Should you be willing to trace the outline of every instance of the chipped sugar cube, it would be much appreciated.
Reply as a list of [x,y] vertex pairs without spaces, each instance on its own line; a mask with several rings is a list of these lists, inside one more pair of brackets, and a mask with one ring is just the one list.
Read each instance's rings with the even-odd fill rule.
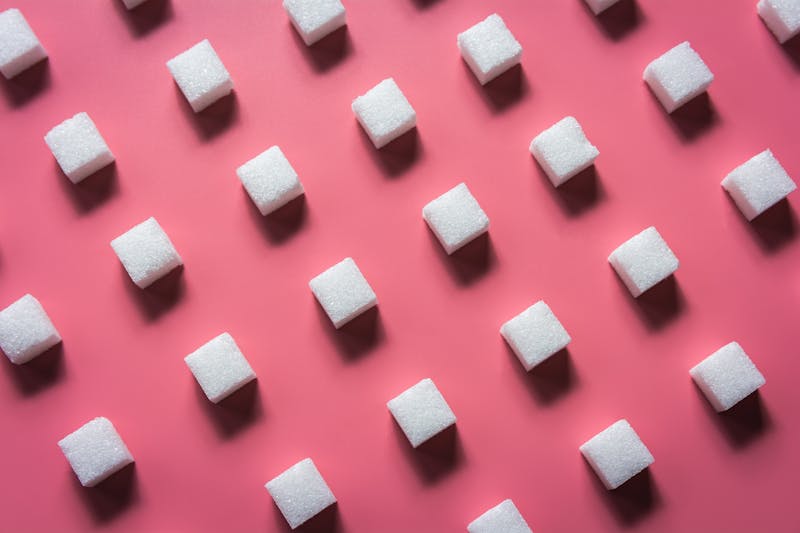
[[507,499],[484,513],[469,524],[467,527],[468,533],[533,533],[521,514],[511,499]]
[[330,319],[336,330],[377,304],[377,297],[367,281],[352,258],[348,257],[315,277],[308,284],[315,297]]
[[13,364],[23,364],[40,355],[50,348],[61,342],[61,337],[42,306],[38,300],[28,293],[1,311],[0,312],[0,348]]
[[387,407],[413,447],[416,448],[422,444],[456,423],[456,417],[440,392],[432,380],[425,378],[388,402]]
[[22,14],[18,9],[13,8],[0,12],[0,70],[5,78],[10,79],[47,57],[47,53]]
[[784,43],[799,33],[800,33],[800,0],[760,0],[757,5],[757,12],[767,26],[775,36],[780,43]]
[[265,487],[291,528],[295,529],[309,520],[330,506],[336,503],[336,498],[311,459],[306,458],[291,467],[270,481],[266,483]]
[[283,6],[289,16],[292,24],[308,47],[346,24],[346,11],[340,0],[283,0]]
[[602,431],[580,446],[580,451],[603,483],[607,489],[615,489],[642,471],[654,462],[654,458],[627,420],[621,419]]
[[736,342],[731,342],[713,353],[690,370],[691,377],[717,412],[721,412],[729,409],[765,384],[765,379],[740,345]]
[[769,149],[753,157],[729,173],[721,182],[722,187],[727,191],[749,222],[791,193],[797,186]]
[[422,214],[423,218],[436,236],[448,255],[454,252],[488,231],[489,225],[489,219],[472,194],[466,184],[462,182],[423,207]]
[[540,300],[530,307],[504,324],[500,330],[501,334],[512,349],[527,371],[529,371],[537,365],[566,347],[571,342],[571,338],[558,319],[547,304]]
[[416,112],[392,77],[380,82],[366,93],[353,100],[351,107],[357,119],[370,138],[376,148],[380,148],[414,128],[416,124]]
[[262,215],[267,215],[277,210],[304,193],[304,189],[293,167],[278,146],[273,146],[267,150],[239,167],[236,172],[248,194]]
[[195,113],[199,112],[231,92],[233,88],[233,83],[229,73],[207,38],[166,62],[167,66],[177,84]]
[[530,144],[530,151],[555,187],[557,187],[592,165],[599,154],[598,149],[588,141],[578,121],[573,117],[567,116],[535,137]]
[[669,114],[697,96],[705,92],[715,77],[688,41],[679,44],[650,63],[644,70],[643,78],[662,105]]
[[54,127],[45,135],[44,139],[63,172],[73,183],[77,183],[111,163],[115,160],[114,156],[92,120],[87,113],[81,112]]
[[637,297],[674,273],[679,265],[679,261],[667,244],[655,228],[651,226],[629,239],[610,254],[608,260],[620,278],[634,297]]
[[478,80],[480,84],[484,85],[520,62],[522,51],[522,47],[505,24],[502,18],[498,14],[493,14],[457,36],[457,44],[463,58]]
[[167,235],[158,223],[155,218],[151,217],[111,241],[111,246],[133,282],[141,288],[145,288],[177,267],[183,264],[181,258]]
[[185,362],[209,400],[214,403],[219,402],[251,381],[256,379],[256,375],[231,335],[225,331],[184,358]]
[[92,420],[59,441],[58,444],[80,482],[85,487],[91,487],[96,485],[134,461],[133,457],[113,425],[107,418],[99,417]]

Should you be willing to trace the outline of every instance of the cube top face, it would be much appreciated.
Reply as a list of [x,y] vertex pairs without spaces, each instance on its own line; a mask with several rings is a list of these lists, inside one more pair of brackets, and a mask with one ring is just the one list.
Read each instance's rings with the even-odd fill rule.
[[376,148],[380,148],[416,126],[416,112],[398,86],[391,77],[380,82],[366,93],[353,100],[351,107],[359,122],[367,133]]
[[183,264],[181,258],[167,235],[158,223],[155,218],[151,217],[111,241],[111,246],[134,283],[141,288],[145,288],[177,267]]
[[559,186],[583,170],[592,165],[599,154],[599,150],[588,141],[581,126],[574,117],[568,116],[558,122],[535,137],[532,141],[530,147],[531,152],[543,169],[554,186]]
[[476,200],[465,183],[461,183],[424,206],[422,213],[424,219],[437,237],[447,254],[451,254],[468,243],[487,231],[489,227],[489,219]]
[[0,348],[13,364],[23,364],[42,354],[43,352],[61,342],[61,337],[38,300],[30,294],[27,294],[4,309],[0,313]]
[[92,420],[59,441],[58,444],[83,486],[91,487],[96,485],[135,460],[111,422],[107,418],[99,417]]
[[611,253],[608,260],[633,296],[637,297],[674,273],[679,265],[679,261],[667,244],[655,228],[651,226],[628,240]]
[[503,336],[528,372],[533,368],[551,356],[563,349],[571,342],[571,338],[550,308],[544,301],[539,301],[504,324],[500,331]]
[[266,215],[273,212],[304,193],[304,189],[293,167],[278,146],[274,146],[239,167],[236,172],[244,187],[262,215]]
[[598,15],[618,2],[620,0],[586,0],[587,4],[595,15]]
[[310,519],[337,501],[334,495],[311,459],[306,458],[291,467],[270,481],[265,484],[266,488],[292,529],[296,528]]
[[467,529],[469,533],[532,533],[530,528],[514,504],[511,499],[507,499],[487,511],[468,525]]
[[94,123],[87,113],[81,112],[54,127],[45,135],[44,139],[65,175],[75,184],[114,161],[114,156],[107,145]]
[[6,79],[10,79],[39,61],[47,57],[47,54],[23,15],[18,9],[13,8],[0,12],[0,70]]
[[721,185],[731,196],[740,210],[748,220],[752,220],[785,197],[796,189],[796,185],[769,149],[767,149],[733,170],[722,180]]
[[690,370],[690,375],[717,412],[721,412],[729,409],[765,384],[765,379],[738,343],[732,342],[716,351]]
[[653,463],[655,459],[628,422],[624,419],[616,422],[590,439],[580,447],[580,451],[592,467],[607,489],[615,489]]
[[346,11],[340,0],[283,0],[283,6],[289,16],[292,23],[306,45],[311,45],[346,24]]
[[502,18],[498,14],[493,14],[457,36],[457,43],[463,58],[482,86],[520,62],[522,51],[522,47],[505,24]]
[[209,41],[205,39],[167,62],[167,66],[173,77],[195,113],[201,111],[222,97],[230,93],[233,88],[233,84],[230,75]]
[[254,379],[256,375],[231,335],[225,332],[205,344],[184,358],[193,375],[210,401],[217,403]]
[[757,5],[757,10],[760,16],[768,27],[776,37],[780,43],[784,43],[799,33],[800,33],[800,0],[760,0]]
[[377,305],[377,298],[374,292],[352,258],[348,257],[317,276],[310,281],[309,285],[315,297],[323,308],[335,327],[339,328],[365,311]]
[[444,430],[456,423],[456,417],[432,380],[426,378],[419,382],[388,402],[387,407],[413,447],[416,448]]
[[715,77],[694,49],[690,46],[689,42],[682,42],[653,61],[644,70],[644,79],[667,112],[670,113],[706,90]]

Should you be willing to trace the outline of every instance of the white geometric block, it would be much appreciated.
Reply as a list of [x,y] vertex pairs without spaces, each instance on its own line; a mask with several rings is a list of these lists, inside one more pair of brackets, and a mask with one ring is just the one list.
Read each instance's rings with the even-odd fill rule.
[[57,125],[46,134],[44,139],[65,175],[69,178],[72,183],[77,183],[111,163],[115,160],[114,156],[92,120],[87,113],[81,112]]
[[13,364],[23,364],[40,355],[60,342],[62,338],[38,300],[29,293],[0,311],[0,348]]
[[330,319],[337,330],[341,327],[378,303],[376,295],[352,258],[348,257],[331,267],[314,278],[308,284],[315,297]]
[[592,467],[607,489],[615,489],[646,468],[654,462],[654,458],[627,420],[622,419],[616,422],[590,439],[580,447],[580,451]]
[[22,14],[18,9],[11,8],[0,13],[0,70],[6,79],[10,79],[47,57],[47,53]]
[[588,141],[581,126],[574,117],[568,116],[542,132],[533,139],[530,145],[530,151],[555,187],[559,186],[583,170],[592,165],[599,154],[599,150]]
[[599,14],[618,2],[620,0],[585,0],[587,4],[595,15]]
[[463,58],[478,80],[480,84],[484,85],[521,61],[522,47],[507,27],[501,17],[497,14],[493,14],[457,36],[457,44]]
[[731,171],[721,182],[722,187],[728,192],[748,221],[752,220],[785,197],[796,189],[796,185],[769,149],[767,149]]
[[99,417],[90,421],[72,433],[60,440],[58,444],[80,482],[85,487],[93,487],[135,460],[111,422],[107,418]]
[[340,0],[283,0],[283,6],[290,18],[292,24],[307,46],[311,45],[346,24],[346,11]]
[[800,0],[760,0],[757,5],[757,12],[767,26],[776,37],[780,43],[784,43],[799,33],[800,33]]
[[306,458],[291,467],[264,485],[292,529],[295,529],[336,502],[336,498],[311,459]]
[[166,64],[174,79],[195,113],[201,111],[221,98],[229,94],[233,88],[233,82],[226,68],[208,40],[204,40],[169,60]]
[[489,219],[472,194],[466,184],[462,182],[424,206],[422,213],[423,218],[434,233],[448,255],[449,255],[489,230]]
[[236,172],[244,187],[262,215],[268,215],[304,193],[304,189],[293,167],[278,146],[273,146],[267,150],[239,167]]
[[141,288],[145,288],[184,263],[167,235],[158,223],[155,218],[151,217],[111,241],[110,245],[134,283]]
[[721,412],[729,409],[765,384],[765,379],[748,356],[737,342],[731,342],[713,353],[690,370],[691,377],[704,394],[716,411]]
[[628,240],[612,252],[608,258],[609,262],[634,297],[637,297],[674,273],[679,265],[679,261],[667,244],[655,228],[651,226]]
[[456,417],[432,380],[425,378],[386,403],[387,407],[413,447],[416,448],[433,437],[456,423]]
[[530,528],[514,504],[511,499],[507,499],[496,506],[490,509],[470,523],[467,527],[468,533],[532,533]]
[[184,360],[209,400],[213,403],[217,403],[256,378],[256,375],[229,332],[224,332],[185,357]]
[[530,307],[504,324],[499,331],[511,347],[527,372],[548,358],[563,349],[571,342],[571,338],[558,319],[547,304],[540,300]]
[[351,107],[357,119],[370,138],[376,148],[380,148],[414,128],[416,124],[416,113],[392,77],[380,82],[366,93],[353,100]]
[[667,112],[672,113],[673,111],[707,90],[715,77],[688,41],[679,44],[650,63],[644,70],[643,78]]

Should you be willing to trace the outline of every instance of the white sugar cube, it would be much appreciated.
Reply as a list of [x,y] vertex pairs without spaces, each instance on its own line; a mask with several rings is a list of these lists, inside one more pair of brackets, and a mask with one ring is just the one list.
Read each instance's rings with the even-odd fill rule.
[[434,383],[431,379],[425,378],[386,403],[387,407],[413,447],[417,447],[456,423],[455,415]]
[[484,85],[521,61],[522,48],[499,15],[493,14],[457,36],[457,44],[463,58],[478,80],[480,84]]
[[354,99],[351,106],[356,118],[367,133],[376,148],[380,148],[414,128],[416,124],[416,113],[392,77],[380,82],[366,93]]
[[571,338],[558,319],[547,304],[541,300],[501,326],[500,333],[512,348],[514,352],[527,371],[533,368],[551,356],[563,349],[571,342]]
[[290,18],[292,24],[300,35],[306,45],[311,45],[346,24],[346,11],[340,0],[283,0],[283,6]]
[[598,149],[588,141],[578,121],[573,117],[567,116],[535,137],[530,144],[530,151],[549,178],[553,185],[557,187],[593,164],[599,153]]
[[147,1],[148,0],[122,0],[124,5],[125,5],[126,9],[131,10]]
[[231,92],[233,88],[233,82],[226,68],[208,40],[204,40],[166,62],[167,66],[177,84],[188,101],[194,112],[199,112]]
[[84,487],[93,487],[135,460],[113,425],[107,418],[99,417],[88,422],[72,433],[60,440],[58,444],[80,482]]
[[18,9],[12,8],[0,13],[0,70],[6,79],[10,79],[26,69],[47,57],[47,53],[44,49],[23,15]]
[[511,499],[507,499],[487,511],[470,523],[467,527],[468,533],[532,533],[530,528],[516,507]]
[[45,135],[44,139],[65,175],[75,184],[114,161],[114,156],[92,120],[87,113],[81,112],[54,127]]
[[630,479],[653,463],[655,459],[626,419],[621,419],[602,431],[580,446],[580,451],[592,467],[607,489],[615,489]]
[[29,293],[0,311],[0,348],[13,364],[23,364],[33,359],[60,342],[62,338],[38,300]]
[[141,288],[145,288],[177,267],[183,264],[181,258],[167,235],[158,223],[155,218],[151,217],[111,241],[111,246],[134,283]]
[[768,148],[731,171],[721,182],[722,187],[729,193],[738,207],[748,220],[752,220],[785,197],[796,189],[796,185]]
[[655,228],[651,226],[629,239],[610,254],[608,260],[633,296],[637,297],[674,273],[679,265],[679,261],[667,244]]
[[776,37],[780,43],[784,43],[799,33],[800,33],[800,0],[760,0],[757,5],[757,12],[764,22]]
[[184,358],[185,362],[206,395],[211,402],[217,403],[257,377],[231,335],[225,331]]
[[266,215],[273,212],[304,193],[304,189],[293,167],[278,146],[274,146],[239,167],[236,172],[244,187],[262,215]]
[[704,394],[716,411],[721,412],[729,409],[765,384],[765,379],[742,348],[737,342],[731,342],[713,353],[690,370],[691,377]]
[[308,284],[315,297],[337,329],[341,327],[378,303],[376,295],[352,258],[348,257],[315,277]]
[[618,2],[620,0],[585,0],[587,4],[595,15],[598,15]]
[[296,528],[337,502],[336,498],[311,459],[306,458],[291,467],[264,485],[292,529]]
[[425,205],[422,211],[422,216],[445,249],[447,254],[451,254],[487,231],[489,227],[489,219],[469,190],[466,184],[462,182],[437,198]]
[[653,61],[645,68],[643,78],[667,112],[671,113],[676,109],[707,90],[714,78],[712,73],[695,50],[691,47],[689,42],[682,42]]

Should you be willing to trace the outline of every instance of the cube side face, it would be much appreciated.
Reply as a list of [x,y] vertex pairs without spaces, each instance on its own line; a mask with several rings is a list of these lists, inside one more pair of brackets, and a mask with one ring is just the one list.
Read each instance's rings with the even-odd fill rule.
[[655,459],[631,426],[626,420],[620,420],[594,436],[580,447],[580,451],[592,467],[607,489],[612,490],[617,488],[653,463]]
[[667,112],[671,113],[689,101],[707,90],[714,78],[711,72],[697,53],[693,50],[688,42],[683,42],[665,53],[647,66],[644,72],[644,79],[650,88]]
[[334,495],[311,459],[305,459],[291,467],[264,485],[292,529],[296,528],[306,522],[337,501]]
[[296,172],[279,147],[274,146],[239,167],[236,172],[246,191],[262,215],[267,215],[277,210],[304,193],[304,189]]
[[597,15],[601,13],[609,8],[620,0],[586,0],[586,2],[594,14]]
[[185,357],[185,361],[200,386],[210,401],[216,403],[222,400],[256,378],[256,374],[232,337],[227,333],[223,333],[205,344],[195,351]]
[[784,43],[799,33],[800,33],[800,3],[795,0],[760,0],[757,6],[758,13],[764,22],[780,43]]
[[456,423],[457,418],[431,379],[424,379],[388,402],[387,406],[395,420],[403,431],[413,448],[416,448],[444,430]]
[[6,79],[10,79],[47,57],[46,52],[21,12],[17,9],[12,8],[0,13],[0,71]]
[[573,117],[566,117],[535,137],[531,142],[530,149],[532,154],[543,169],[554,186],[558,187],[577,174],[592,165],[599,154],[599,150],[589,142],[577,120]]
[[167,235],[155,219],[152,217],[135,226],[120,236],[111,241],[111,246],[131,279],[138,287],[145,288],[177,267],[183,264],[181,258]]
[[58,444],[83,486],[91,488],[134,461],[133,457],[111,422],[107,419],[100,417],[92,420],[62,439]]
[[531,533],[531,530],[524,518],[510,499],[507,499],[484,513],[468,525],[467,529],[469,533]]
[[627,241],[611,253],[608,260],[630,292],[636,298],[674,273],[679,265],[678,259],[654,227],[649,227]]
[[489,219],[465,184],[461,183],[455,187],[427,204],[422,210],[423,218],[434,233],[448,255],[453,253],[487,231],[489,227]]
[[92,120],[87,113],[82,112],[54,127],[45,135],[44,139],[63,172],[73,183],[77,183],[114,161],[114,156]]
[[201,111],[232,91],[233,83],[230,75],[219,57],[208,40],[206,39],[168,61],[167,67],[195,113]]
[[27,294],[0,312],[0,347],[13,364],[23,364],[30,361],[61,341],[61,337],[42,306],[38,300],[30,294]]
[[493,14],[457,36],[457,43],[463,58],[481,85],[484,85],[521,61],[522,47],[507,27],[501,17],[496,14]]
[[352,258],[345,258],[344,260],[331,267],[311,280],[309,285],[315,297],[327,314],[336,329],[340,328],[353,319],[367,310],[377,305],[377,298],[374,292]]
[[501,326],[501,333],[527,371],[533,368],[564,348],[571,342],[571,338],[551,309],[545,302],[539,301]]
[[334,31],[346,24],[346,10],[340,0],[283,0],[283,6],[287,13],[293,26],[307,46],[312,45]]
[[732,342],[716,351],[690,370],[691,377],[704,394],[716,411],[721,412],[729,409],[765,384],[765,379],[752,361],[737,342]]
[[352,103],[352,109],[357,119],[370,138],[376,148],[381,148],[412,129],[416,126],[416,112],[393,79],[390,78],[382,81],[363,95],[356,98]]
[[733,170],[722,180],[721,185],[729,194],[748,221],[752,220],[777,203],[796,189],[796,185],[789,175],[776,159],[770,150],[765,150]]

